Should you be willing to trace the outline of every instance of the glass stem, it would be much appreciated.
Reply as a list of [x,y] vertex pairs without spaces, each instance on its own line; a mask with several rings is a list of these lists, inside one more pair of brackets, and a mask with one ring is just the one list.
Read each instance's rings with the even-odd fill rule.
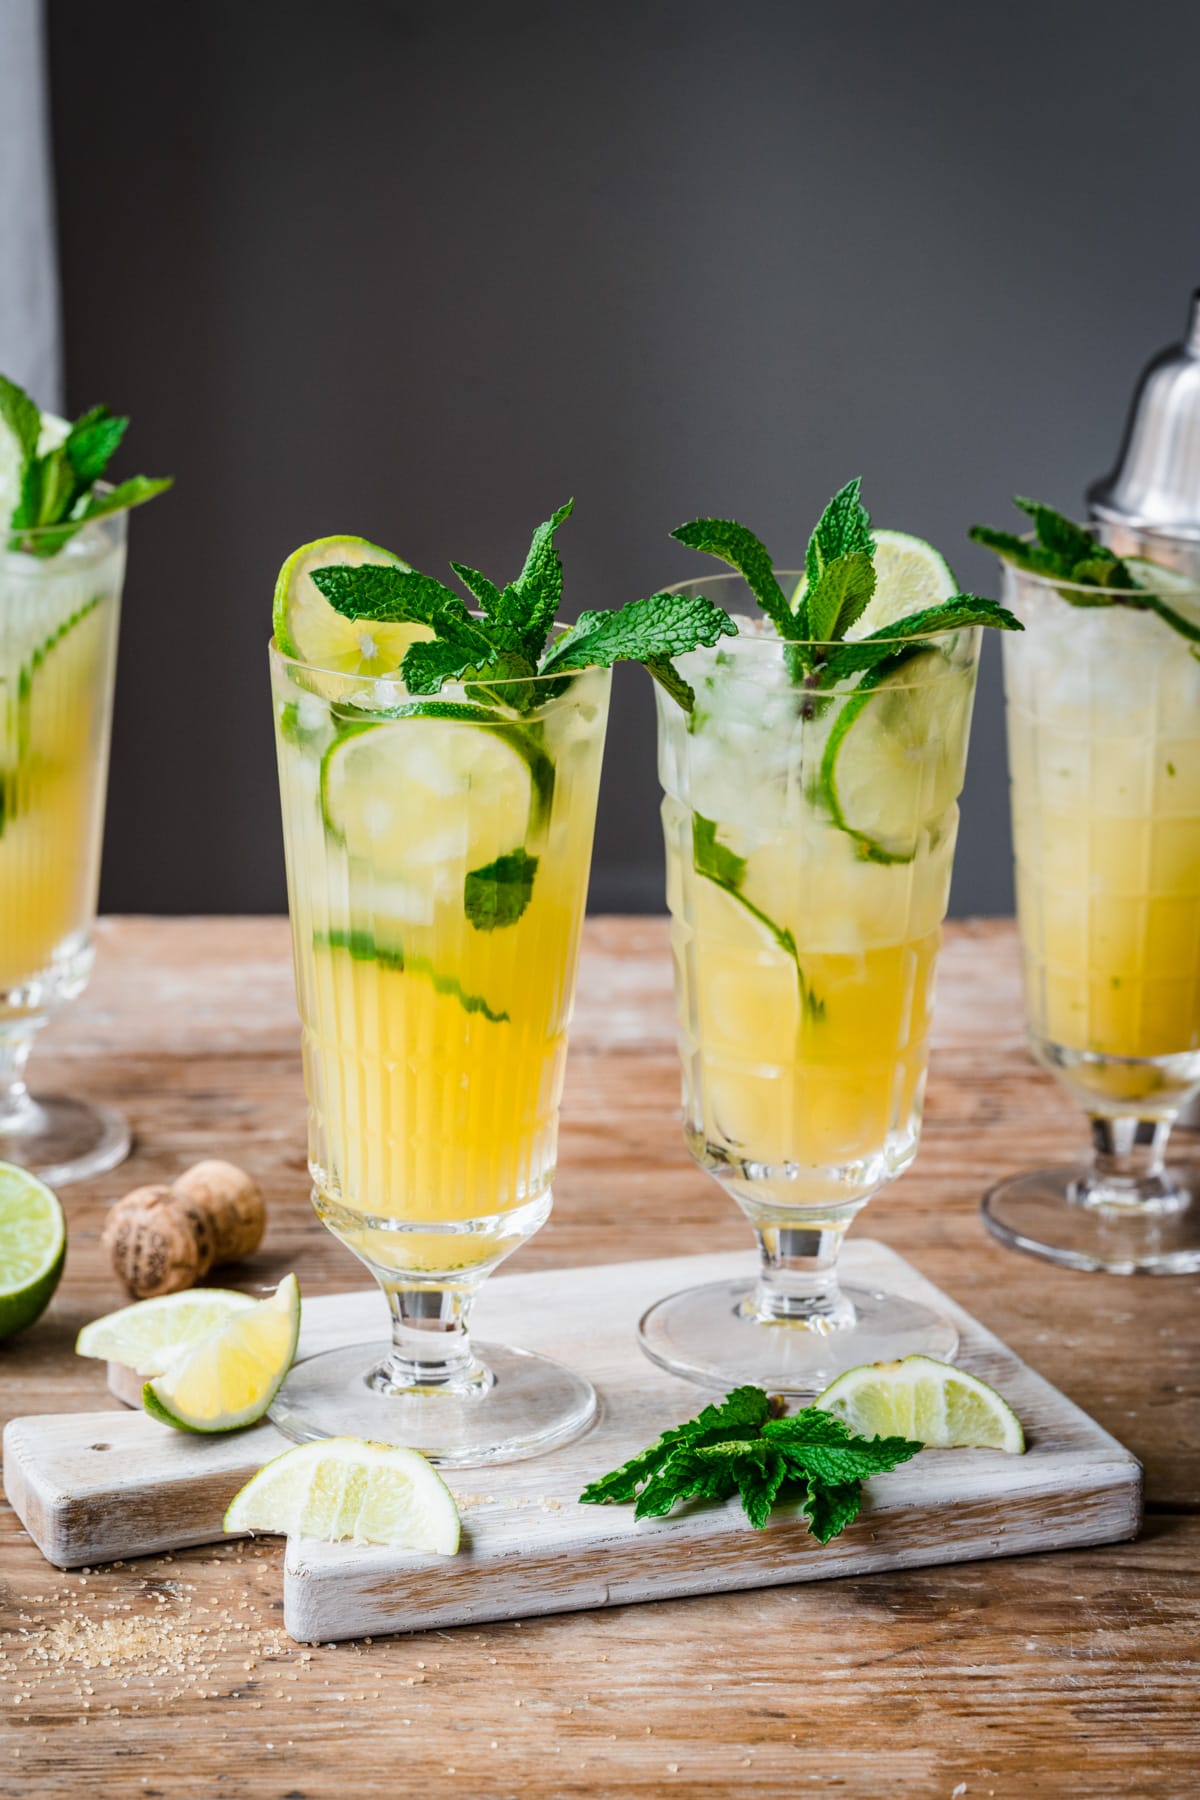
[[837,1261],[846,1231],[857,1207],[843,1219],[810,1228],[758,1226],[757,1230],[761,1259],[757,1284],[746,1309],[760,1322],[800,1326],[823,1334],[853,1325],[854,1309],[838,1284]]
[[25,1078],[25,1070],[32,1048],[35,1034],[43,1021],[36,1019],[0,1027],[0,1134],[29,1130],[37,1117],[38,1109],[28,1093]]
[[493,1379],[474,1356],[469,1333],[469,1317],[478,1285],[388,1285],[385,1290],[390,1308],[393,1346],[390,1354],[369,1378],[370,1386],[388,1392],[451,1390],[456,1392],[485,1391]]
[[1177,1211],[1188,1203],[1187,1196],[1175,1184],[1164,1168],[1165,1150],[1173,1123],[1171,1119],[1092,1115],[1093,1168],[1075,1187],[1072,1198],[1078,1203],[1091,1207],[1159,1213]]

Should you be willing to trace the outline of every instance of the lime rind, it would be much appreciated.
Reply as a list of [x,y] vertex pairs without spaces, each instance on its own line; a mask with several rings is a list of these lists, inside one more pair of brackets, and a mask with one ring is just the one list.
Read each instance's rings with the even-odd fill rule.
[[322,567],[380,564],[406,570],[410,567],[394,554],[363,538],[344,536],[319,539],[299,547],[284,564],[277,579],[273,607],[273,628],[277,646],[284,654],[317,669],[372,679],[397,672],[409,644],[430,636],[428,627],[410,623],[381,623],[347,618],[333,608],[311,579],[313,571]]
[[[165,1425],[201,1434],[214,1434],[240,1429],[263,1419],[294,1361],[300,1328],[301,1300],[295,1274],[288,1274],[270,1297],[234,1314],[180,1358],[164,1374],[144,1384],[142,1398],[144,1411]],[[237,1383],[248,1396],[237,1406],[222,1405],[224,1387]]]
[[928,1448],[990,1448],[1010,1454],[1022,1454],[1026,1447],[1023,1428],[1013,1408],[994,1388],[970,1372],[922,1355],[913,1355],[895,1362],[863,1365],[842,1373],[812,1404],[842,1419],[851,1430],[868,1437],[899,1435],[920,1441]]
[[461,1526],[454,1497],[435,1469],[416,1450],[347,1437],[319,1440],[298,1446],[267,1463],[235,1496],[223,1518],[226,1532],[259,1532],[335,1542],[374,1543],[421,1552],[452,1556],[459,1548]]
[[76,1354],[120,1364],[147,1378],[163,1374],[177,1358],[193,1348],[235,1312],[244,1311],[257,1304],[253,1297],[233,1290],[194,1288],[134,1303],[89,1323],[80,1332],[75,1345]]
[[31,1325],[44,1311],[57,1287],[65,1262],[67,1236],[64,1212],[54,1192],[28,1171],[10,1163],[0,1162],[0,1341]]

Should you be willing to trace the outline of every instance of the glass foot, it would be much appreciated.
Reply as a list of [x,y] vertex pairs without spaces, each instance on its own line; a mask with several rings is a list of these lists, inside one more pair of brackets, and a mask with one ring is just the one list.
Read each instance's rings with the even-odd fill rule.
[[546,1357],[522,1350],[485,1344],[474,1345],[482,1366],[479,1377],[466,1384],[464,1391],[428,1389],[411,1393],[380,1391],[371,1380],[392,1355],[392,1344],[380,1342],[326,1352],[295,1366],[270,1410],[270,1419],[286,1435],[300,1442],[331,1436],[349,1435],[416,1448],[437,1464],[450,1467],[474,1466],[518,1460],[538,1455],[572,1440],[593,1424],[597,1408],[595,1391],[585,1379]]
[[0,1131],[0,1159],[25,1167],[54,1189],[98,1175],[120,1164],[129,1155],[132,1139],[127,1121],[115,1108],[62,1096],[30,1096],[12,1125]]
[[689,1289],[657,1301],[639,1321],[639,1342],[649,1359],[674,1374],[713,1389],[727,1390],[748,1382],[774,1392],[811,1396],[823,1390],[838,1374],[851,1367],[921,1353],[943,1360],[952,1357],[958,1346],[958,1331],[950,1322],[928,1308],[900,1296],[849,1286],[839,1292],[854,1310],[851,1322],[830,1327],[827,1320],[807,1324],[794,1321],[763,1322],[742,1313],[753,1286],[745,1278]]
[[999,1184],[984,1197],[981,1210],[988,1230],[1005,1245],[1063,1266],[1088,1271],[1121,1274],[1178,1274],[1200,1270],[1200,1207],[1188,1189],[1171,1184],[1160,1203],[1090,1204],[1082,1197],[1094,1172],[1079,1165],[1026,1173]]

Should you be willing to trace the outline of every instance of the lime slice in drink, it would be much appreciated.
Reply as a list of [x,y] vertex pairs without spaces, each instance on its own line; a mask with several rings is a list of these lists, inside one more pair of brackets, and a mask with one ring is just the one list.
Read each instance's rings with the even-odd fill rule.
[[251,1296],[228,1290],[195,1288],[138,1302],[91,1322],[81,1330],[75,1345],[77,1354],[118,1363],[145,1377],[159,1376],[182,1354],[188,1351],[236,1314],[257,1305]]
[[1194,619],[1200,612],[1200,575],[1192,576],[1178,569],[1166,568],[1140,557],[1131,556],[1124,558],[1125,566],[1138,586],[1159,597]]
[[281,651],[314,667],[368,678],[389,674],[398,669],[408,644],[431,635],[426,627],[412,624],[381,624],[346,618],[330,605],[311,578],[312,570],[335,565],[383,564],[404,570],[409,566],[393,554],[361,538],[346,536],[320,539],[300,547],[284,563],[276,584],[273,613],[274,638]]
[[27,1171],[9,1163],[0,1162],[0,1340],[6,1339],[36,1320],[47,1307],[61,1277],[66,1251],[66,1227],[62,1208],[53,1191]]
[[294,1360],[300,1324],[300,1290],[294,1275],[287,1275],[270,1298],[232,1313],[160,1376],[144,1385],[143,1404],[145,1411],[166,1425],[202,1433],[226,1432],[254,1423],[264,1416]]
[[1014,1411],[995,1389],[968,1372],[920,1354],[897,1361],[860,1366],[843,1373],[814,1401],[814,1406],[842,1419],[851,1430],[866,1437],[900,1435],[936,1448],[991,1448],[1018,1455],[1025,1450],[1024,1431]]
[[459,717],[435,713],[431,707],[413,707],[414,716],[348,727],[324,754],[321,775],[322,808],[327,829],[353,857],[368,861],[376,878],[405,885],[427,896],[448,883],[461,895],[464,872],[484,865],[525,842],[535,798],[530,753],[534,747],[518,726],[494,729],[474,721],[468,708],[458,708]]
[[223,1518],[225,1531],[274,1533],[323,1540],[381,1544],[451,1556],[460,1548],[460,1520],[453,1496],[433,1467],[415,1450],[341,1436],[299,1445],[268,1462],[236,1495]]
[[916,648],[884,672],[870,672],[843,704],[827,740],[819,776],[820,792],[836,824],[856,838],[863,858],[883,863],[912,861],[923,828],[939,819],[955,801],[961,784],[967,719],[973,688],[964,671],[953,671],[939,651]]
[[[892,624],[945,601],[960,592],[956,579],[942,555],[925,541],[900,531],[874,530],[876,588],[862,615],[844,634],[849,642],[864,638]],[[807,584],[803,578],[794,592],[793,605],[802,597]]]

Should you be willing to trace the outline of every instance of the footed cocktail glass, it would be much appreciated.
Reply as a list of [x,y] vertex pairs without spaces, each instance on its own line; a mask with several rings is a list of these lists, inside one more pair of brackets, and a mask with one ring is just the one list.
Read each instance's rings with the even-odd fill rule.
[[29,1095],[24,1074],[36,1033],[54,1011],[82,993],[95,958],[91,935],[96,913],[119,615],[125,561],[126,514],[121,512],[90,522],[62,544],[62,527],[21,530],[22,551],[0,538],[0,1158],[32,1169],[54,1187],[97,1174],[121,1162],[131,1146],[128,1126],[117,1110],[63,1096]]
[[608,670],[444,689],[436,700],[410,695],[398,676],[374,679],[320,672],[271,649],[271,661],[296,979],[302,1030],[314,1207],[325,1224],[361,1259],[384,1290],[392,1313],[392,1341],[331,1352],[296,1366],[270,1416],[297,1440],[345,1433],[415,1446],[442,1464],[473,1464],[524,1457],[565,1441],[590,1423],[596,1404],[590,1383],[548,1359],[509,1347],[473,1344],[467,1328],[472,1303],[485,1277],[544,1223],[551,1207],[560,1096],[587,887],[610,683]]
[[[845,1232],[871,1195],[910,1166],[918,1144],[938,948],[947,904],[979,649],[976,627],[913,640],[875,674],[851,674],[821,689],[791,671],[788,647],[760,621],[741,617],[739,637],[677,660],[697,694],[692,716],[659,700],[659,751],[686,1139],[693,1156],[737,1201],[757,1234],[762,1259],[757,1281],[731,1279],[658,1301],[640,1322],[641,1345],[655,1363],[710,1387],[753,1382],[781,1392],[812,1394],[849,1366],[919,1352],[949,1357],[958,1343],[952,1323],[901,1296],[839,1285],[837,1259]],[[684,585],[737,611],[750,600],[740,576],[723,576]]]
[[[1200,1207],[1188,1185],[1164,1168],[1164,1152],[1174,1119],[1200,1089],[1200,663],[1196,643],[1145,608],[1145,589],[1097,605],[1096,592],[1005,566],[1005,599],[1026,627],[1004,644],[1012,807],[1027,1024],[1033,1053],[1085,1107],[1091,1119],[1094,1163],[1043,1170],[1006,1180],[985,1196],[983,1214],[991,1233],[1012,1246],[1070,1267],[1119,1273],[1172,1273],[1200,1269]],[[1200,584],[1178,568],[1163,575],[1163,597],[1183,619],[1200,623]],[[1133,546],[1154,558],[1159,548],[1148,540]],[[1155,579],[1141,562],[1137,579]]]

